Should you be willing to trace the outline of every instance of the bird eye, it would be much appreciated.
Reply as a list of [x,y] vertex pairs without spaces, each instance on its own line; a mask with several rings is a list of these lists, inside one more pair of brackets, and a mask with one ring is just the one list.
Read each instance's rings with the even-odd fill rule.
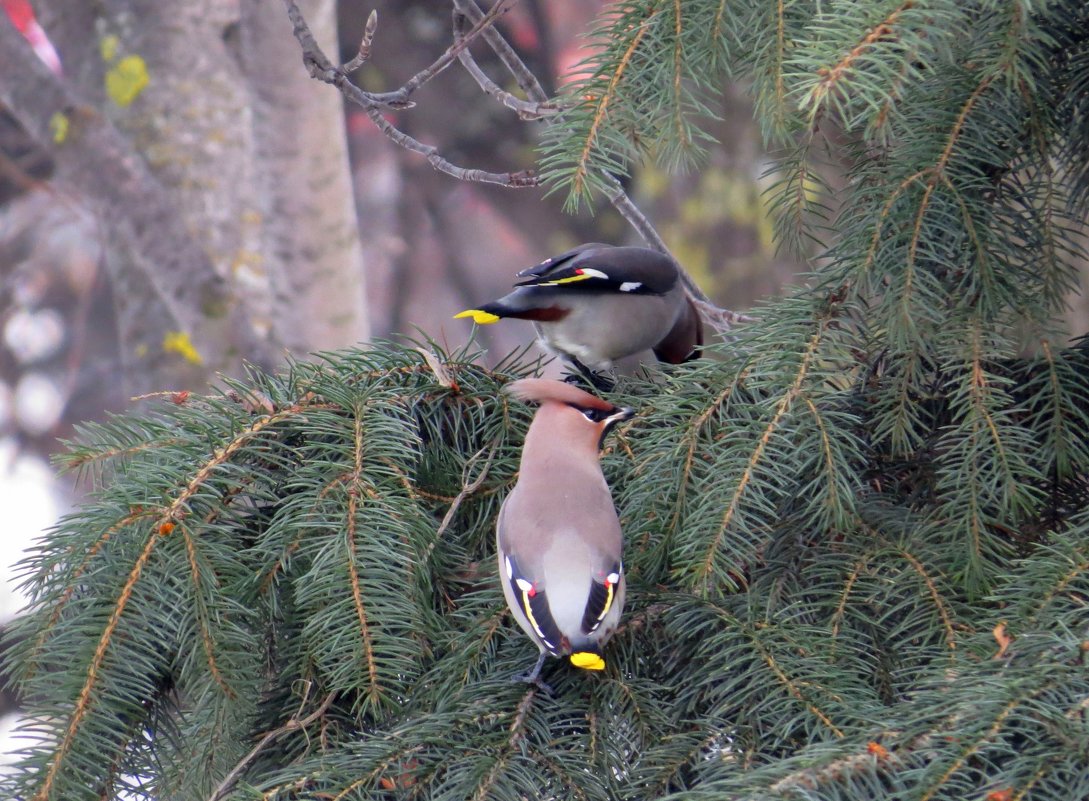
[[609,413],[599,409],[582,409],[582,412],[587,419],[593,422],[597,423],[601,422],[607,418]]

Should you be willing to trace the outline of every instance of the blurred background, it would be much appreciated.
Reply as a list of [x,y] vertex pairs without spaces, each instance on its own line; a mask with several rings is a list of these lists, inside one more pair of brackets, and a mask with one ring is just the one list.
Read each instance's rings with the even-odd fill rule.
[[[147,393],[201,392],[218,370],[236,374],[239,354],[266,368],[282,366],[284,358],[369,340],[427,335],[452,350],[467,341],[474,327],[451,315],[508,292],[515,272],[584,241],[643,245],[629,225],[604,200],[574,216],[563,212],[563,194],[458,181],[389,139],[362,108],[344,104],[335,89],[307,78],[281,1],[161,3],[156,0],[0,0],[0,511],[0,626],[24,604],[10,569],[24,545],[78,500],[80,488],[48,464],[77,423],[140,407]],[[717,142],[698,169],[673,175],[643,164],[624,185],[674,253],[716,303],[739,312],[783,291],[816,254],[777,254],[766,190],[774,163],[762,149],[744,86],[724,86],[704,126]],[[523,120],[488,96],[456,64],[415,92],[413,108],[381,116],[457,165],[497,172],[532,169],[543,123]],[[441,0],[306,1],[299,4],[332,59],[342,64],[354,56],[371,9],[379,19],[370,60],[352,76],[368,91],[392,91],[436,58],[451,44],[451,5]],[[551,95],[592,51],[585,34],[609,3],[602,0],[520,0],[496,25]],[[532,340],[530,325],[513,321],[477,330],[478,341],[493,361]],[[482,68],[506,89],[517,90],[494,54],[478,43],[472,50]],[[846,169],[830,152],[820,168],[833,197]],[[1073,297],[1069,325],[1072,334],[1089,330],[1086,299]],[[0,734],[13,724],[14,698],[0,695]]]

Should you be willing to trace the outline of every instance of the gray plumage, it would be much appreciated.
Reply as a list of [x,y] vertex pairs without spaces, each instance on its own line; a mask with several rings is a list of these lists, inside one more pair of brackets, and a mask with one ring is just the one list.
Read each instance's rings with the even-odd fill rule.
[[599,462],[599,444],[612,425],[631,416],[632,410],[615,406],[570,385],[546,379],[522,379],[507,389],[517,397],[542,403],[526,435],[518,481],[501,508],[497,529],[497,554],[504,595],[516,621],[542,652],[535,668],[523,678],[535,682],[545,656],[569,656],[576,666],[594,670],[603,669],[602,647],[616,629],[624,604],[625,584],[622,562],[622,538],[618,517]]
[[460,313],[457,317],[470,317],[483,325],[507,318],[532,320],[543,345],[573,366],[597,372],[617,368],[625,371],[654,360],[678,364],[698,356],[702,338],[700,315],[685,292],[676,264],[668,257],[651,249],[588,243],[517,274],[523,279],[513,292],[497,300]]

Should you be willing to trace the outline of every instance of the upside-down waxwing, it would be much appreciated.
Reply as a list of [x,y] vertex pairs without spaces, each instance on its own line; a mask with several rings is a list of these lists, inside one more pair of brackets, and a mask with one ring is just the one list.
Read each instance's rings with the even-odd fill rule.
[[620,523],[599,462],[599,450],[611,426],[632,416],[632,409],[616,406],[567,383],[543,378],[526,378],[510,384],[506,390],[518,399],[541,403],[526,434],[517,482],[501,507],[497,527],[497,548],[500,578],[506,600],[516,621],[541,650],[533,670],[517,678],[540,684],[539,673],[546,656],[568,656],[574,666],[591,670],[603,670],[602,648],[615,630],[622,612],[625,590]]
[[471,317],[477,324],[490,324],[507,317],[532,321],[544,346],[581,372],[587,373],[613,369],[629,370],[656,357],[660,361],[676,364],[698,357],[703,340],[700,314],[686,293],[675,263],[667,256],[651,249],[587,243],[516,274],[522,279],[513,292],[497,300],[456,314],[456,318]]

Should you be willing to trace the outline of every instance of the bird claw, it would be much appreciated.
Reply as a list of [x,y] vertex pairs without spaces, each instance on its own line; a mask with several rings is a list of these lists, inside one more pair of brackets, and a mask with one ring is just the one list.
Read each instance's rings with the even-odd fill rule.
[[533,673],[520,673],[511,677],[511,683],[521,683],[532,684],[545,693],[550,696],[554,695],[553,687],[542,680],[539,675],[533,675]]
[[576,359],[570,361],[569,365],[573,370],[563,378],[565,383],[576,385],[585,384],[600,392],[609,392],[615,387],[616,381],[608,375],[591,369]]
[[553,694],[552,688],[540,678],[540,672],[547,655],[543,650],[539,656],[533,668],[527,672],[514,675],[511,680],[515,682],[529,683],[534,685],[549,695]]

